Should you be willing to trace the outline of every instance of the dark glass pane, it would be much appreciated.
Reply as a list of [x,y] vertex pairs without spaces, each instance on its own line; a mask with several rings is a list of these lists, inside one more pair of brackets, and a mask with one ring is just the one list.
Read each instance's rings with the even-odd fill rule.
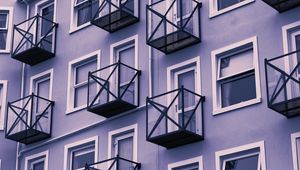
[[245,0],[218,0],[218,10],[221,10],[228,7],[236,4]]
[[256,98],[256,92],[255,77],[254,70],[253,72],[247,75],[243,75],[238,77],[232,78],[228,79],[230,80],[225,80],[221,82],[221,93],[222,103],[222,107],[224,107],[236,104],[245,101],[250,100]]
[[6,28],[7,20],[7,15],[9,14],[5,13],[0,13],[0,28]]
[[[133,137],[129,137],[118,141],[118,153],[120,157],[130,160],[133,160]],[[126,170],[132,170],[133,165],[130,162],[121,160],[119,163],[119,169]]]
[[2,50],[6,49],[6,44],[7,32],[5,31],[0,31],[0,49]]
[[85,167],[86,164],[90,164],[94,163],[94,152],[89,152],[84,154],[76,153],[77,152],[73,153],[73,159],[72,170],[74,170]]
[[[296,38],[296,50],[300,50],[300,35],[297,35]],[[300,60],[300,52],[297,53],[297,59],[299,63]],[[298,69],[298,73],[300,73],[300,66]]]
[[39,162],[41,163],[37,163],[32,166],[33,167],[32,170],[44,170],[44,162]]
[[44,18],[46,19],[42,19],[42,31],[41,36],[45,36],[50,30],[51,32],[51,29],[53,25],[53,23],[49,21],[53,21],[54,11],[54,5],[52,5],[48,7],[43,9],[42,12],[42,14],[41,14],[43,18]]
[[192,164],[186,165],[174,168],[171,170],[199,170],[199,166],[198,163],[194,163]]
[[227,161],[225,166],[225,170],[257,170],[258,164],[258,155],[253,156],[249,157],[248,157],[235,160],[229,161]]
[[[178,75],[178,87],[180,88],[182,86],[187,89],[193,92],[195,92],[195,72],[196,71],[192,70],[185,73]],[[184,103],[184,108],[187,108],[195,105],[195,96],[193,94],[186,91],[183,91]],[[182,110],[182,95],[180,94],[178,98],[179,105],[178,109]]]

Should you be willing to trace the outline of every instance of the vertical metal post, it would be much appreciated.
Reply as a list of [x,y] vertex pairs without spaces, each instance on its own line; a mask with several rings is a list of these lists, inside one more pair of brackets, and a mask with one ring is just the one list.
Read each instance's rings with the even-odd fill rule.
[[[179,8],[180,12],[180,27],[182,31],[183,29],[183,16],[182,18],[183,14],[183,13],[182,9],[183,11],[182,7],[183,9],[182,4],[182,0],[179,0],[180,2],[179,6],[180,10]],[[176,16],[177,18],[175,18],[176,20],[177,21],[178,16]],[[178,7],[178,4],[177,5]],[[178,11],[177,12],[178,14]]]
[[149,97],[146,97],[146,139],[148,139],[148,134],[149,136],[148,131],[149,133],[148,128],[148,122],[149,124],[148,120],[149,122],[148,117],[148,107]]
[[89,70],[88,75],[88,82],[87,87],[88,85],[87,90],[87,94],[88,92],[87,97],[87,105],[88,109],[90,106],[89,102],[90,92],[90,79],[91,73]]
[[270,101],[269,94],[268,79],[268,70],[267,72],[268,64],[268,60],[266,59],[264,60],[265,70],[265,74],[266,84],[267,98],[267,103],[270,108]]
[[118,100],[122,99],[120,97],[120,71],[121,63],[120,58],[119,58],[117,66],[118,67],[117,70],[117,90],[118,96],[117,94]]
[[116,170],[120,170],[119,167],[119,155],[117,153],[116,160]]
[[32,120],[33,116],[32,118],[33,113],[34,101],[34,94],[33,92],[30,98],[31,100],[31,112],[29,113],[30,115],[30,124],[30,128],[32,128],[34,127],[31,127],[32,125]]
[[[36,19],[36,26],[35,35],[35,39],[34,46],[38,46],[36,45],[40,43],[36,43],[38,42],[38,33],[39,29],[38,31],[39,26],[38,28],[39,20],[39,14],[37,14]],[[29,31],[29,30],[28,29],[28,31]]]
[[184,100],[184,86],[182,85],[180,90],[181,92],[181,101],[182,99],[181,103],[178,103],[183,105],[181,105],[182,111],[182,122],[181,129],[185,129],[184,120],[184,113],[185,115],[184,108],[185,107],[184,103],[185,105]]

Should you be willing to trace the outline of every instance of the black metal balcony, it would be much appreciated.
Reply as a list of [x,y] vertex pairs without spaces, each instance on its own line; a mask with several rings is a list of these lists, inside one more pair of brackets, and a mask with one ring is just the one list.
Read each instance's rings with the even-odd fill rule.
[[140,170],[141,168],[141,164],[127,159],[121,157],[117,155],[116,157],[112,158],[102,161],[88,165],[88,163],[85,167],[85,170]]
[[22,62],[28,64],[32,66],[54,57],[56,48],[56,31],[58,24],[39,15],[37,15],[16,25],[14,25],[13,38],[12,58],[13,58]]
[[268,107],[273,110],[289,118],[300,115],[300,59],[300,50],[284,55],[280,56],[269,60],[265,59],[265,71],[266,77],[267,93]]
[[97,26],[111,33],[116,31],[133,24],[139,21],[139,1],[141,0],[136,0],[116,1],[114,2],[110,0],[103,0],[95,15],[91,21],[92,24]]
[[284,12],[296,7],[300,6],[300,0],[262,0],[266,3],[275,9],[279,12]]
[[201,42],[200,17],[200,9],[203,4],[195,0],[174,0],[169,4],[165,4],[170,1],[161,0],[157,2],[150,5],[147,5],[146,9],[147,9],[146,17],[147,25],[147,44],[151,46],[156,49],[168,54],[173,52],[195,44]]
[[135,108],[139,106],[139,87],[141,71],[120,62],[110,65],[99,70],[93,72],[89,72],[88,85],[88,105],[87,110],[94,113],[107,118],[112,117],[121,113]]
[[203,125],[203,119],[202,110],[203,104],[205,97],[197,94],[183,87],[157,96],[151,98],[147,98],[146,113],[146,129],[147,141],[154,143],[167,148],[172,148],[195,142],[200,141],[204,139]]
[[6,138],[25,144],[29,144],[43,140],[47,138],[51,137],[51,133],[52,115],[54,102],[44,98],[43,98],[33,94],[13,102],[8,102],[8,107],[6,119]]

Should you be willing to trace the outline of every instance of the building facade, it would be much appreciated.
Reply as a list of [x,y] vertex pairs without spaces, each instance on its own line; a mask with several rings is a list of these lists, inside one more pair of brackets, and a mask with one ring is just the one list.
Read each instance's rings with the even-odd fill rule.
[[300,170],[300,152],[298,148],[300,143],[299,107],[300,109],[299,73],[300,26],[300,1],[242,0],[231,1],[225,0],[132,0],[70,0],[66,1],[52,0],[9,0],[0,2],[0,111],[0,160],[1,170],[72,170],[76,169],[165,170]]

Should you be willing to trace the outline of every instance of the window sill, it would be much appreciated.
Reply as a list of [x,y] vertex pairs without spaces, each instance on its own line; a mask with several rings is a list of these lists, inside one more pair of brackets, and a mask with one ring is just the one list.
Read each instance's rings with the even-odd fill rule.
[[209,8],[213,8],[215,9],[211,9],[209,15],[209,17],[210,19],[220,15],[231,11],[246,5],[251,3],[256,1],[254,0],[247,0],[243,1],[239,3],[228,7],[221,10],[217,10],[217,7],[211,7]]
[[68,115],[73,113],[76,112],[86,109],[86,108],[85,104],[84,106],[82,106],[75,108],[71,108],[67,109],[65,114]]
[[88,22],[80,26],[76,27],[71,26],[70,31],[69,29],[69,34],[72,34],[85,28],[89,27],[91,24],[92,23]]
[[261,103],[262,99],[261,101],[261,98],[257,98],[247,101],[243,102],[233,105],[223,108],[218,108],[213,110],[213,114],[214,116],[217,115],[227,112],[239,109],[245,107],[256,104]]
[[0,50],[0,54],[10,54],[10,50]]

